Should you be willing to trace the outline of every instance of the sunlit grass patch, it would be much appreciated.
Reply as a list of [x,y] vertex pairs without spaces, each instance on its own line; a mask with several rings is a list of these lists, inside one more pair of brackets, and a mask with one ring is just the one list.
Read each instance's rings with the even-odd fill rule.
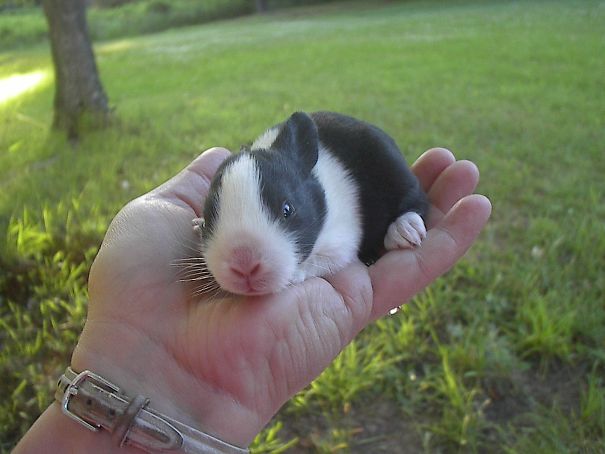
[[362,393],[371,389],[382,381],[385,371],[391,363],[397,361],[397,357],[387,356],[382,352],[379,344],[370,341],[361,345],[355,340],[337,356],[330,367],[323,372],[308,388],[294,397],[291,404],[293,408],[306,408],[310,405],[318,405],[323,411],[339,413],[357,397]]
[[255,439],[249,448],[253,454],[279,454],[287,451],[291,448],[296,446],[298,442],[298,438],[293,438],[287,441],[280,440],[279,433],[284,424],[278,421],[265,428]]
[[[89,268],[98,247],[97,239],[107,223],[100,217],[83,219],[77,199],[71,203],[44,210],[40,218],[26,210],[18,217],[11,219],[0,257],[0,340],[2,347],[0,354],[0,374],[3,378],[2,386],[11,391],[2,403],[3,410],[0,414],[0,428],[4,440],[18,438],[32,423],[31,415],[40,413],[50,402],[56,377],[69,361],[71,351],[64,346],[75,345],[86,316],[87,302],[86,280]],[[95,211],[86,210],[90,215]],[[8,446],[0,446],[3,450]]]
[[17,74],[4,78],[0,79],[0,106],[14,98],[16,98],[27,92],[36,88],[48,79],[48,73],[45,71],[35,71],[24,74]]

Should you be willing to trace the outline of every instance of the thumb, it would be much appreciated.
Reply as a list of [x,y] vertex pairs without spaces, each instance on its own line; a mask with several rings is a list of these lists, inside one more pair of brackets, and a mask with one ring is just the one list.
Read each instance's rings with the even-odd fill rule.
[[203,204],[208,192],[212,178],[224,160],[230,156],[230,152],[224,148],[215,147],[206,151],[199,156],[178,174],[157,188],[149,192],[144,197],[164,199],[179,205],[185,205],[193,210],[198,218],[200,217],[203,210]]

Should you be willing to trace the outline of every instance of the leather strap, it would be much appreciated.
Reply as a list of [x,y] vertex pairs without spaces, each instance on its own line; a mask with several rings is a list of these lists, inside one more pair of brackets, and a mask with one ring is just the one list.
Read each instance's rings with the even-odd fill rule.
[[165,452],[199,454],[246,454],[248,450],[234,446],[179,422],[148,407],[149,399],[142,396],[128,397],[115,385],[88,370],[78,374],[68,367],[57,383],[55,397],[62,405],[65,414],[92,430],[97,431],[103,429],[110,432],[116,445],[137,447],[148,452]]

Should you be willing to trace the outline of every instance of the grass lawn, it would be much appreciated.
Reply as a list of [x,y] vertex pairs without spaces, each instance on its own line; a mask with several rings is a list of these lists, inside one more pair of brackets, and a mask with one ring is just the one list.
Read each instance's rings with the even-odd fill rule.
[[[313,7],[168,31],[154,35],[97,43],[96,52],[100,73],[119,120],[111,129],[86,135],[75,150],[50,130],[53,74],[46,46],[0,52],[0,410],[0,449],[8,451],[51,399],[54,380],[67,363],[86,314],[86,275],[111,217],[128,201],[170,177],[206,148],[220,144],[234,150],[295,110],[336,110],[374,122],[393,135],[410,162],[431,146],[448,146],[458,157],[475,161],[483,173],[479,190],[493,201],[494,214],[480,241],[460,264],[399,312],[365,330],[312,385],[291,400],[255,442],[256,452],[354,452],[414,453],[418,452],[593,453],[605,452],[605,95],[605,9],[600,1],[432,1],[357,3]],[[17,96],[8,96],[27,80],[33,87]]]

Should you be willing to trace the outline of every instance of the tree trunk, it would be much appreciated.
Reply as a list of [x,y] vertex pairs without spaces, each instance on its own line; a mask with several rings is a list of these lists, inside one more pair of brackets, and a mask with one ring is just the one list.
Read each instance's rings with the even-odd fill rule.
[[43,0],[43,7],[48,22],[50,43],[55,72],[54,127],[66,131],[70,139],[76,139],[83,126],[99,127],[108,123],[110,113],[107,98],[99,78],[86,22],[86,0]]
[[267,0],[255,0],[256,5],[256,9],[258,13],[263,13],[267,11],[268,9]]

